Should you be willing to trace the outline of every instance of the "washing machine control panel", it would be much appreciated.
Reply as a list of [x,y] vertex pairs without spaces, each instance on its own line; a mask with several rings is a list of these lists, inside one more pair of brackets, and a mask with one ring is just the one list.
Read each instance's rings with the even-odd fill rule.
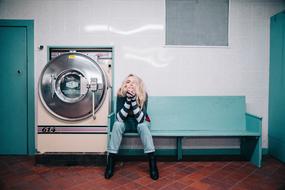
[[109,67],[111,67],[112,57],[112,48],[50,48],[49,59],[50,60],[62,54],[67,53],[71,53],[75,52],[76,53],[80,53],[85,55],[89,57],[95,61],[100,64],[108,64]]

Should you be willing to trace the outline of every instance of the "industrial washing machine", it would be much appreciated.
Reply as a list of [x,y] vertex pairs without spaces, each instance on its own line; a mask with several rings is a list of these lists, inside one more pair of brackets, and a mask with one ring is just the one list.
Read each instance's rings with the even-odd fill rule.
[[98,153],[105,153],[107,146],[108,115],[111,111],[112,81],[112,48],[54,48],[50,47],[48,55],[50,60],[44,68],[40,76],[38,89],[39,93],[37,105],[37,151],[39,154],[44,153],[83,153],[87,152]]

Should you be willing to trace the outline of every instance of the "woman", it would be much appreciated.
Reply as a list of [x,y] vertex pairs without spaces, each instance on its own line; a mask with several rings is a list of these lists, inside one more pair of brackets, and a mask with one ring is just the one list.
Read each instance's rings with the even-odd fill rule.
[[149,118],[147,114],[147,94],[144,85],[143,81],[137,76],[130,74],[124,81],[118,91],[117,96],[116,116],[116,120],[113,126],[111,137],[108,147],[108,153],[107,164],[105,172],[105,178],[109,179],[113,176],[115,163],[114,160],[115,156],[118,152],[122,139],[123,134],[127,127],[135,128],[139,134],[144,148],[144,153],[148,154],[149,162],[149,168],[150,176],[153,180],[157,180],[159,177],[159,175],[156,163],[156,159],[154,155],[155,150],[152,137],[149,129],[150,123]]

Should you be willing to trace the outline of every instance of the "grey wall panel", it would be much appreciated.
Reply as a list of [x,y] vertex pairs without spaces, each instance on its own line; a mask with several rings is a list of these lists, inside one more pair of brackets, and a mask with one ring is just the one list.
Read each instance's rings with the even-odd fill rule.
[[229,0],[166,0],[166,45],[183,45],[206,46],[228,46],[228,26],[229,4]]

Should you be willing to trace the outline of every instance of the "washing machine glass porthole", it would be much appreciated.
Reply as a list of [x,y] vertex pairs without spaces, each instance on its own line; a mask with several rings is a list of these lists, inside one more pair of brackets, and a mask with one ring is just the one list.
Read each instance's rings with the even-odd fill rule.
[[76,74],[67,74],[60,82],[60,89],[64,96],[72,99],[80,97],[80,76],[79,76]]
[[83,74],[78,71],[74,70],[69,70],[61,73],[56,82],[56,93],[59,98],[60,99],[64,102],[69,103],[73,103],[78,102],[83,99],[86,94],[88,90],[86,84],[88,83],[86,78],[83,75]]

